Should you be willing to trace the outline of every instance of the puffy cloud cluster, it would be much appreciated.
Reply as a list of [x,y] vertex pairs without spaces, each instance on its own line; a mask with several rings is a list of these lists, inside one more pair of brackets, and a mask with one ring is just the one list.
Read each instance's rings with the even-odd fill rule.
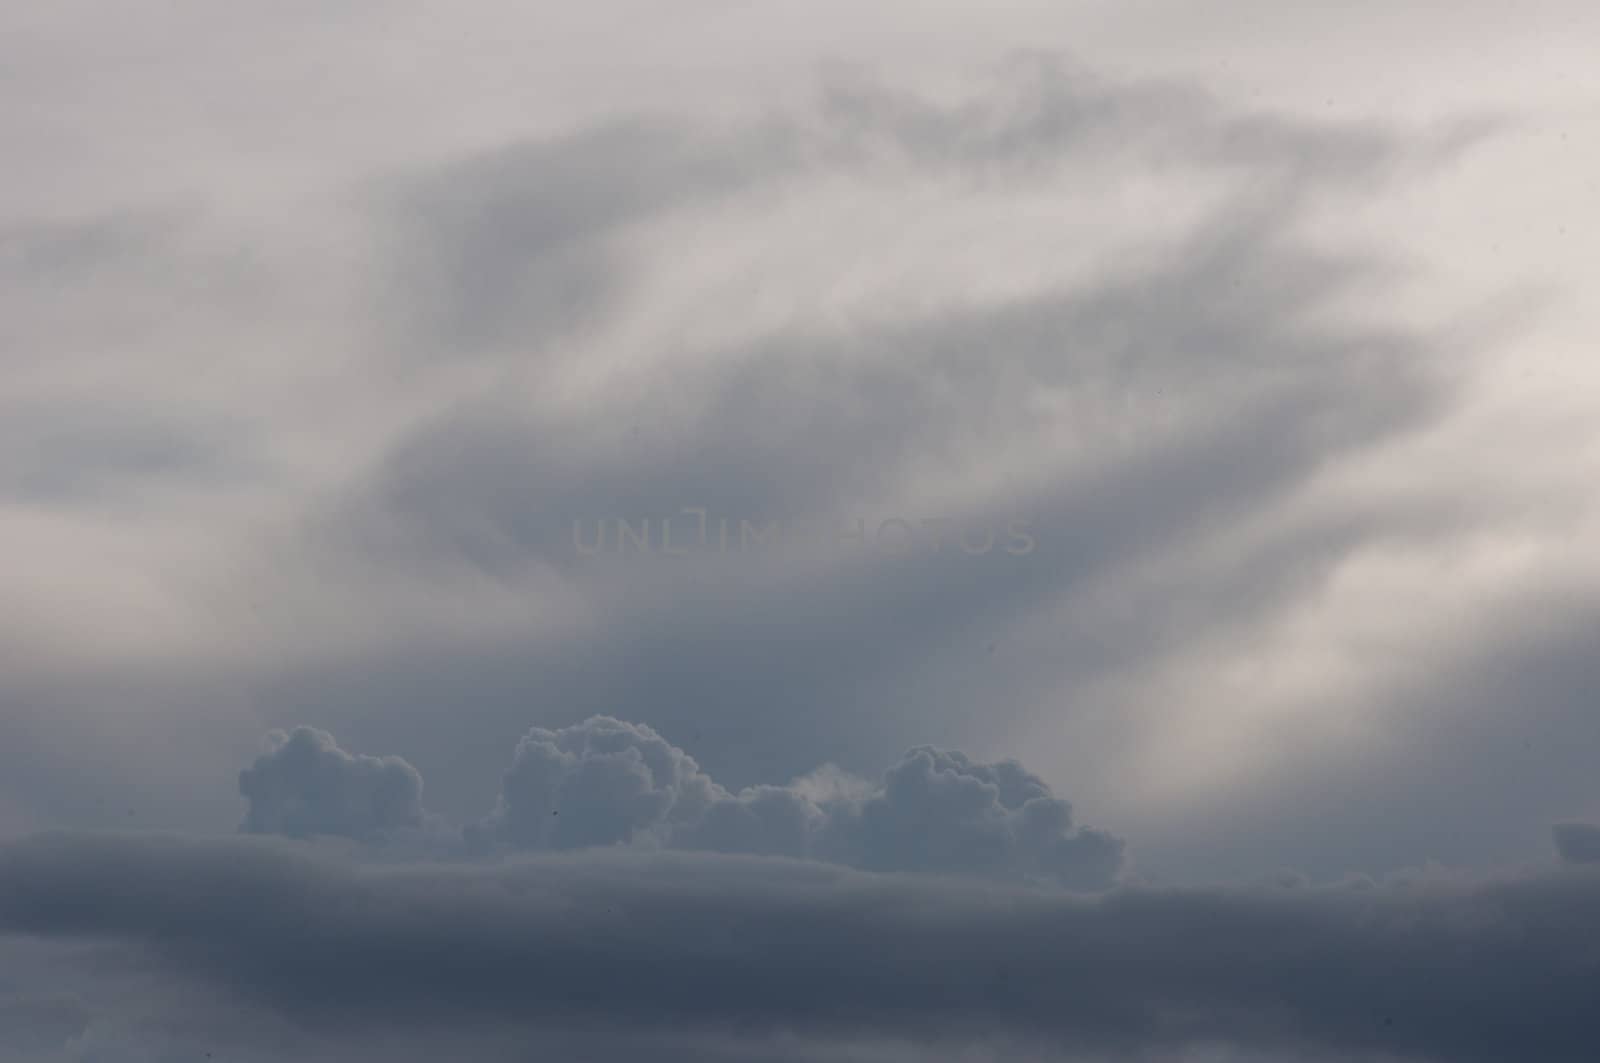
[[1107,832],[1075,828],[1070,804],[1013,759],[990,764],[929,747],[913,748],[874,785],[827,769],[784,786],[757,786],[731,793],[704,773],[693,758],[648,727],[599,716],[560,730],[534,728],[519,744],[494,814],[476,830],[478,836],[520,849],[569,849],[621,843],[815,859],[878,871],[922,871],[1046,879],[1080,889],[1104,888],[1113,881],[1123,861],[1124,842]]
[[351,754],[341,749],[331,734],[303,725],[290,732],[275,731],[268,734],[269,749],[239,775],[239,789],[250,805],[241,829],[245,833],[278,834],[301,838],[328,834],[367,841],[423,824],[422,777],[412,765],[400,757]]
[[668,742],[649,727],[596,716],[578,725],[558,730],[534,728],[518,743],[511,768],[504,775],[499,803],[486,826],[490,834],[516,847],[568,849],[659,839],[665,841],[672,825],[697,818],[725,794],[688,755]]
[[[830,764],[785,786],[760,785],[733,792],[714,781],[691,756],[648,726],[597,715],[567,728],[533,728],[518,743],[493,812],[465,832],[474,845],[527,851],[572,850],[613,846],[668,848],[812,859],[875,871],[919,871],[1043,880],[1087,890],[1109,887],[1123,863],[1124,842],[1106,831],[1075,827],[1071,805],[1013,759],[983,764],[963,754],[925,746],[912,749],[876,783],[846,775]],[[424,824],[421,775],[404,759],[347,753],[323,730],[303,727],[270,735],[271,748],[240,775],[240,789],[250,805],[242,831],[304,837],[326,834],[373,841]]]

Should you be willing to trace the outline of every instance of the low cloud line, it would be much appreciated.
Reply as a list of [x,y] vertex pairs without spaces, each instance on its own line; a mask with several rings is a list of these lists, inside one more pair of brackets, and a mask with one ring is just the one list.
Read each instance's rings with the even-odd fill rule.
[[817,1036],[856,1034],[930,1040],[1003,1034],[1075,1050],[1116,1052],[1198,1044],[1440,1060],[1593,1059],[1592,989],[1600,972],[1600,873],[1575,867],[1478,882],[1439,874],[1378,885],[1163,889],[1123,887],[1096,897],[927,876],[872,874],[812,863],[710,854],[554,853],[504,864],[375,868],[325,860],[273,840],[54,835],[0,846],[0,931],[54,939],[112,939],[144,946],[178,976],[204,979],[309,1028],[355,1033],[415,1028],[433,1032],[568,1028],[785,1031]]

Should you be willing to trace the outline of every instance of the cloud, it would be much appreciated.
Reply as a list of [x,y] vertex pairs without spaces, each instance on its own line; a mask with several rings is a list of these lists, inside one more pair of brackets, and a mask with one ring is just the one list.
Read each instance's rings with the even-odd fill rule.
[[840,862],[869,869],[1013,874],[1054,878],[1069,886],[1093,889],[1108,886],[1123,864],[1123,840],[1101,830],[1074,829],[1071,806],[1013,759],[991,764],[976,763],[960,753],[919,746],[886,773],[882,788],[862,802],[832,806],[820,850]]
[[857,160],[893,157],[922,169],[941,166],[1030,168],[1081,156],[1121,154],[1132,158],[1277,172],[1293,180],[1317,183],[1371,179],[1400,162],[1403,156],[1426,159],[1417,149],[1429,145],[1441,155],[1462,149],[1495,128],[1480,120],[1403,134],[1398,130],[1361,122],[1313,121],[1227,104],[1191,81],[1116,80],[1053,51],[1038,50],[1014,54],[980,92],[967,94],[951,103],[934,103],[874,81],[862,71],[840,71],[827,85],[822,99],[823,139],[833,157]]
[[[493,811],[463,831],[470,850],[559,851],[619,846],[686,849],[816,860],[871,870],[936,872],[1045,881],[1085,890],[1108,888],[1122,868],[1126,843],[1106,831],[1075,827],[1071,805],[1013,759],[981,764],[963,754],[925,746],[912,749],[876,783],[846,775],[830,763],[786,786],[758,785],[731,792],[702,771],[695,759],[646,725],[598,716],[559,730],[534,727],[518,742]],[[292,837],[337,836],[366,841],[403,841],[387,858],[446,854],[453,850],[441,828],[424,838],[414,832],[424,824],[421,775],[402,758],[351,755],[322,730],[300,727],[268,736],[271,748],[240,775],[240,792],[251,802],[242,832]]]
[[366,869],[317,859],[260,841],[46,835],[0,847],[0,929],[56,940],[109,940],[144,946],[176,976],[209,981],[317,1033],[549,1030],[719,1032],[898,1038],[934,1043],[999,1035],[1120,1059],[1209,1044],[1259,1051],[1460,1061],[1534,1058],[1558,1063],[1593,1058],[1590,987],[1600,927],[1600,877],[1578,869],[1476,881],[1441,875],[1344,887],[1121,889],[1095,898],[745,857],[614,852],[545,858],[499,866]]
[[499,802],[485,826],[488,833],[518,847],[565,849],[633,842],[647,835],[665,835],[672,824],[698,818],[722,792],[686,753],[663,740],[652,728],[597,716],[581,724],[555,731],[535,727],[517,744],[511,768],[504,774]]
[[1554,825],[1552,829],[1553,838],[1558,852],[1563,861],[1570,864],[1583,864],[1600,863],[1600,825],[1580,822],[1567,822]]
[[389,173],[369,186],[384,228],[385,274],[380,311],[397,323],[389,339],[429,359],[454,359],[495,349],[537,350],[585,325],[602,325],[631,279],[631,268],[617,245],[627,229],[678,211],[825,174],[868,175],[887,167],[906,173],[1003,174],[1013,179],[1068,162],[1116,157],[1125,165],[1155,162],[1225,170],[1246,168],[1291,184],[1329,184],[1374,178],[1407,159],[1427,158],[1426,144],[1459,147],[1471,142],[1473,128],[1407,132],[1373,123],[1314,121],[1227,106],[1193,83],[1108,79],[1050,52],[1015,55],[954,100],[935,102],[879,84],[860,69],[836,68],[807,105],[749,113],[732,122],[697,122],[652,115],[610,119],[550,137],[517,141],[439,164]]
[[239,791],[250,804],[241,832],[280,834],[292,837],[331,835],[365,840],[423,825],[422,776],[401,757],[351,754],[341,749],[332,736],[316,728],[301,726],[290,732],[274,731],[269,736],[269,749],[239,775]]
[[732,793],[703,772],[693,758],[647,726],[599,716],[560,730],[534,728],[520,741],[493,814],[468,832],[480,841],[493,840],[515,848],[537,850],[632,844],[814,859],[880,871],[921,871],[1043,879],[1087,890],[1110,886],[1123,862],[1124,842],[1105,831],[1075,829],[1070,805],[1014,760],[979,764],[963,754],[926,747],[913,748],[874,785],[844,776],[830,765],[787,786],[757,785]]
[[163,423],[156,417],[142,419],[126,410],[89,408],[82,405],[59,408],[7,404],[0,435],[0,499],[71,506],[122,500],[161,485],[193,489],[230,480],[237,483],[255,474],[248,459],[239,451],[238,442],[226,433],[190,425]]
[[628,277],[627,263],[608,244],[622,227],[679,206],[732,193],[787,166],[788,139],[758,125],[719,137],[668,119],[614,120],[554,138],[516,143],[419,171],[390,175],[373,185],[374,203],[383,219],[386,282],[379,311],[396,323],[389,340],[425,360],[462,358],[514,344],[520,353],[604,319]]

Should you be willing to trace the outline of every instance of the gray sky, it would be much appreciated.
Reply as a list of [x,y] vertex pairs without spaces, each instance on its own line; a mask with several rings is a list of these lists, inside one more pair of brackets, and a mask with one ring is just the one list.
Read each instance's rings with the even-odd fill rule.
[[[1381,918],[1440,920],[1523,893],[1527,978],[1564,984],[1578,958],[1536,947],[1547,927],[1596,904],[1586,876],[1599,821],[1600,305],[1591,296],[1600,172],[1600,9],[1589,3],[1288,2],[587,4],[34,5],[0,4],[0,596],[0,934],[0,1015],[27,1061],[202,1060],[206,1039],[252,1058],[520,1057],[534,1042],[494,991],[403,1036],[376,1020],[431,992],[453,921],[404,958],[426,970],[331,1003],[327,1024],[273,988],[303,960],[259,955],[247,898],[298,881],[456,908],[522,866],[618,883],[659,858],[705,906],[793,882],[756,920],[794,919],[793,903],[846,937],[862,890],[926,905],[928,955],[964,946],[991,887],[1071,909],[1056,931],[1120,972],[1071,1031],[1041,1003],[1094,975],[1044,964],[1020,998],[884,969],[882,1006],[792,995],[754,975],[750,1011],[708,1009],[645,980],[608,999],[585,980],[533,991],[543,1052],[598,1059],[911,1059],[1352,1058],[1583,1057],[1564,1037],[1563,992],[1545,996],[1550,1042],[1531,1043],[1506,999],[1476,1033],[1438,1027],[1451,1006],[1513,992],[1494,980],[1443,978],[1415,1030],[1353,1033],[1371,965],[1447,967],[1445,942],[1358,941],[1271,1003],[1276,970],[1252,951],[1233,981],[1141,941],[1159,927],[1268,935],[1281,919],[1320,957],[1355,876],[1372,876]],[[188,929],[134,903],[105,920],[39,908],[39,890],[88,899],[119,852],[159,882],[181,859],[258,868],[266,879]],[[717,947],[639,930],[640,964],[699,963]],[[534,951],[551,931],[538,908],[504,913]],[[968,1000],[946,1030],[921,1023],[933,998]],[[1171,984],[1138,983],[1133,962],[1172,966]],[[218,1017],[205,1032],[178,1017],[202,998]],[[743,969],[698,967],[690,996]],[[626,904],[671,906],[647,886]],[[628,552],[618,522],[651,542]]]

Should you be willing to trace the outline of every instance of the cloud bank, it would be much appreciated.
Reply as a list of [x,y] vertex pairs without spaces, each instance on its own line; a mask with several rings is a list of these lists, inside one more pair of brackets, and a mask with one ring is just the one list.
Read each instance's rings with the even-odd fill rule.
[[56,941],[105,940],[143,948],[173,978],[211,980],[241,1000],[333,1038],[366,1032],[645,1031],[893,1038],[945,1047],[1001,1035],[1057,1052],[1132,1057],[1210,1044],[1254,1051],[1461,1061],[1531,1059],[1560,1063],[1593,1058],[1592,987],[1600,971],[1600,875],[1574,870],[1476,881],[1435,874],[1382,885],[1236,889],[1120,889],[1096,898],[753,858],[698,854],[547,856],[507,865],[369,869],[311,858],[273,843],[49,834],[0,848],[0,929]]

